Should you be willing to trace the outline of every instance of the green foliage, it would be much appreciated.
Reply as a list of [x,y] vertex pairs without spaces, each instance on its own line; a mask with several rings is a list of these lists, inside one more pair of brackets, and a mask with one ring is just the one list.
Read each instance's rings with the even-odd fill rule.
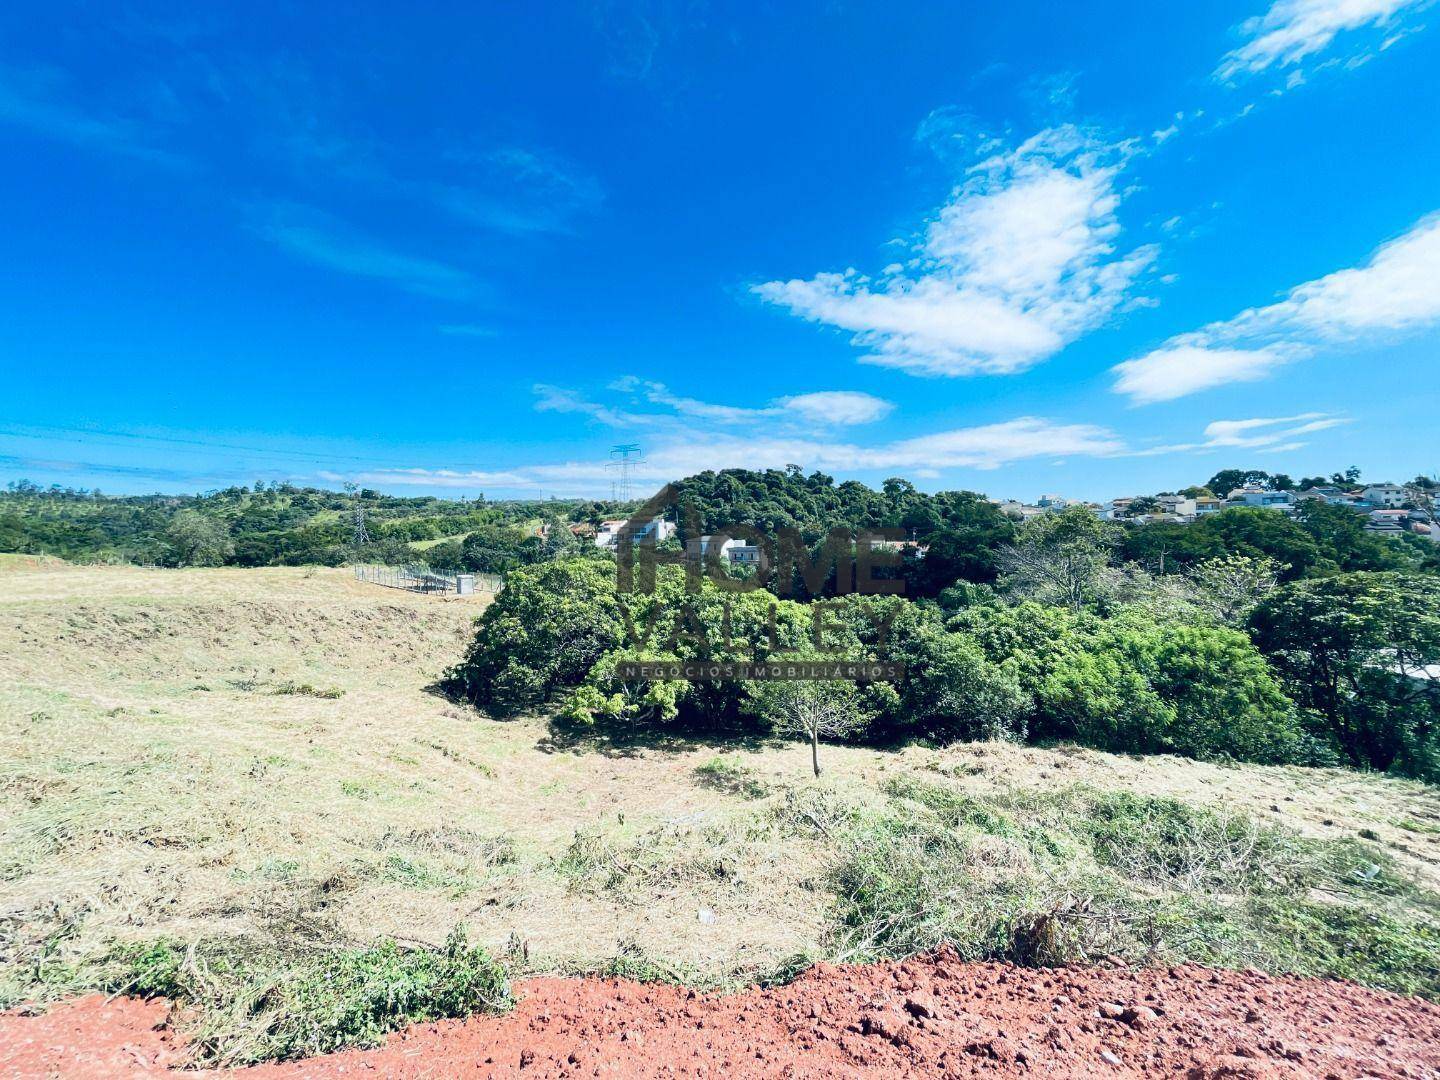
[[[832,528],[847,528],[853,532],[879,528],[896,528],[930,547],[925,559],[907,558],[901,572],[911,597],[933,596],[958,579],[983,582],[995,579],[995,551],[1012,538],[1013,525],[995,505],[972,492],[946,491],[928,495],[901,478],[888,479],[878,491],[853,480],[836,485],[833,478],[817,471],[806,477],[798,468],[758,471],[736,469],[700,473],[678,482],[676,504],[694,509],[701,534],[721,532],[726,526],[746,526],[775,537],[781,529],[796,529],[805,545],[817,548]],[[799,591],[790,594],[786,583],[766,582],[769,588],[805,599],[810,595],[803,582],[794,582]],[[815,595],[834,595],[833,576]]]
[[695,768],[694,772],[698,780],[707,787],[730,794],[734,794],[753,799],[763,797],[769,792],[766,784],[755,777],[752,770],[741,764],[720,755],[716,755]]
[[1278,762],[1302,760],[1311,753],[1289,702],[1261,656],[1242,633],[1211,625],[1159,622],[1134,611],[1112,619],[1029,603],[1012,608],[984,607],[965,609],[950,620],[950,628],[972,636],[991,663],[1011,674],[1031,701],[1029,731],[1036,737],[1070,739],[1110,750],[1176,753],[1198,757],[1228,756],[1243,760]]
[[[542,514],[577,514],[599,505],[565,501],[486,504],[482,501],[390,496],[365,489],[358,496],[285,484],[233,487],[196,496],[105,496],[96,491],[39,487],[20,480],[0,493],[0,551],[53,555],[76,561],[198,565],[338,565],[356,556],[370,562],[415,562],[413,543],[456,537],[426,559],[439,568],[458,570],[459,538],[483,526],[526,525]],[[358,553],[350,545],[356,501],[364,510],[372,544]]]
[[1319,736],[1331,741],[1353,764],[1397,771],[1431,779],[1440,778],[1440,684],[1421,669],[1440,664],[1440,579],[1424,575],[1358,572],[1289,584],[1268,598],[1251,617],[1252,635],[1284,679],[1291,696],[1315,719]]
[[906,665],[907,676],[902,684],[896,725],[906,734],[944,741],[993,738],[1023,739],[1029,702],[1015,674],[992,663],[974,638],[945,630],[937,617],[918,616],[897,622],[889,656]]
[[212,566],[221,564],[234,553],[234,544],[224,524],[195,510],[182,510],[172,518],[166,530],[166,539],[170,545],[174,564],[180,566]]
[[497,524],[486,524],[478,527],[467,536],[461,546],[461,560],[466,570],[483,573],[504,573],[518,567],[530,565],[540,562],[544,554],[544,545],[539,537],[516,527]]
[[477,634],[459,665],[448,675],[450,685],[473,701],[501,715],[543,704],[557,688],[577,686],[602,656],[620,645],[624,630],[612,563],[587,559],[568,559],[514,570],[502,592],[479,619]]

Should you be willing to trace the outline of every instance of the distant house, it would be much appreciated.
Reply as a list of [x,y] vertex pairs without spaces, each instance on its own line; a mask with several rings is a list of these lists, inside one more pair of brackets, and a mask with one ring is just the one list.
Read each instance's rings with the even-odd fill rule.
[[1024,504],[1016,500],[995,500],[995,504],[1001,512],[1014,519],[1028,521],[1043,514],[1047,511],[1039,506]]
[[1393,536],[1402,535],[1410,531],[1409,511],[1401,509],[1375,509],[1368,514],[1365,527],[1366,532]]
[[1056,494],[1047,494],[1040,497],[1035,505],[1039,509],[1052,513],[1058,512],[1075,505],[1081,505],[1081,501]]
[[1342,489],[1334,485],[1317,485],[1305,489],[1296,495],[1296,501],[1319,501],[1329,504],[1334,504],[1347,494]]
[[1183,522],[1193,521],[1197,515],[1197,502],[1195,498],[1177,495],[1164,495],[1156,497],[1162,513],[1171,515],[1177,520]]
[[869,543],[870,549],[878,551],[895,552],[912,555],[918,558],[924,558],[928,552],[929,545],[917,543],[916,541],[909,540],[871,539]]
[[687,542],[686,551],[688,559],[700,561],[710,557],[717,552],[724,559],[732,565],[759,566],[763,563],[763,553],[759,547],[736,538],[703,535]]
[[1135,497],[1125,497],[1110,500],[1103,508],[1101,515],[1104,520],[1119,520],[1127,517],[1130,504],[1135,501]]
[[[674,536],[676,532],[676,524],[658,516],[650,521],[636,528],[631,536],[632,542],[661,542]],[[614,549],[618,546],[621,531],[630,523],[626,520],[620,519],[603,521],[596,531],[594,542],[597,547]]]
[[1398,485],[1386,483],[1368,485],[1360,491],[1360,495],[1364,502],[1373,507],[1391,509],[1401,507],[1407,500],[1406,489]]
[[1272,508],[1288,512],[1294,509],[1295,495],[1289,491],[1268,489],[1255,486],[1248,486],[1230,491],[1226,500],[1227,505],[1233,507],[1239,506]]

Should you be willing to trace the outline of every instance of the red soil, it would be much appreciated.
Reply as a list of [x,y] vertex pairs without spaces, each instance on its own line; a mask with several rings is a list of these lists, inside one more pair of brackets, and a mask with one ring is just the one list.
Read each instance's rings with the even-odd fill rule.
[[[380,1048],[244,1070],[234,1076],[251,1080],[349,1075],[399,1077],[780,1076],[1101,1077],[1440,1077],[1440,1006],[1337,982],[1183,967],[1170,969],[1086,968],[1035,970],[996,964],[964,964],[943,953],[936,957],[873,967],[817,967],[787,987],[711,997],[672,987],[608,981],[541,978],[519,984],[520,1004],[510,1015],[419,1025],[393,1036]],[[165,1004],[93,996],[55,1007],[41,1016],[0,1015],[0,1076],[90,1078],[160,1075],[183,1060],[183,1048],[165,1028]]]

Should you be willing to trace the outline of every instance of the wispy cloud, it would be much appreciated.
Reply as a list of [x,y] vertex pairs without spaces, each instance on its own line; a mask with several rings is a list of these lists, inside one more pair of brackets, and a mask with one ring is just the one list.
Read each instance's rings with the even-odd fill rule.
[[454,336],[476,338],[492,338],[498,336],[499,332],[496,328],[487,325],[479,324],[464,323],[462,324],[442,324],[437,328],[440,333],[449,336]]
[[[1017,461],[1058,456],[1107,457],[1126,452],[1125,441],[1107,428],[1086,424],[1064,424],[1037,417],[1022,417],[1000,423],[942,431],[920,437],[872,445],[818,439],[729,436],[703,440],[674,438],[654,446],[634,471],[636,480],[657,485],[708,469],[741,468],[779,468],[790,465],[841,473],[926,470],[931,477],[946,469],[965,468],[991,470]],[[498,470],[467,470],[418,468],[369,470],[348,477],[330,473],[329,480],[350,479],[366,484],[477,489],[520,489],[540,487],[566,493],[591,494],[606,492],[612,478],[604,462],[574,462],[528,465]]]
[[79,147],[170,166],[186,165],[185,159],[154,144],[152,132],[138,120],[114,115],[76,101],[73,91],[63,73],[52,68],[22,68],[0,65],[0,123],[8,123],[28,130],[40,136]]
[[[1119,177],[1133,148],[1104,142],[1070,125],[1043,131],[1012,151],[998,153],[977,164],[927,226],[910,262],[889,266],[874,278],[852,270],[753,286],[756,295],[809,320],[852,332],[852,343],[866,351],[862,360],[925,375],[1009,374],[1034,366],[1108,318],[1124,303],[1156,252],[1150,247],[1117,254]],[[955,134],[984,147],[993,137],[956,129]],[[943,128],[933,123],[926,139],[943,138]]]
[[[1277,0],[1266,13],[1247,19],[1238,29],[1245,42],[1225,56],[1216,72],[1217,78],[1227,81],[1264,72],[1272,68],[1289,68],[1330,48],[1336,37],[1345,32],[1368,28],[1390,28],[1402,17],[1428,6],[1433,0]],[[1387,47],[1391,39],[1385,38],[1378,43],[1380,48]],[[1287,87],[1299,83],[1293,73]],[[1365,41],[1364,48],[1368,50],[1373,45]]]
[[893,403],[859,391],[820,391],[778,398],[762,406],[739,406],[705,401],[675,393],[664,383],[628,375],[614,381],[609,389],[629,395],[631,399],[660,407],[665,412],[638,412],[633,409],[619,409],[593,402],[578,391],[539,383],[535,388],[538,410],[581,413],[616,427],[672,425],[686,420],[724,426],[764,423],[787,428],[813,429],[867,424],[884,418],[893,411]]
[[1320,349],[1387,337],[1440,323],[1440,215],[1425,217],[1406,234],[1379,247],[1365,265],[1336,272],[1293,288],[1284,300],[1173,338],[1151,353],[1115,366],[1115,390],[1139,404],[1167,401],[1216,386],[1262,379],[1281,365],[1307,357]]
[[308,207],[282,203],[264,205],[256,208],[252,227],[256,233],[288,253],[304,261],[347,274],[388,282],[414,293],[448,299],[464,299],[475,296],[480,285],[469,272],[432,259],[401,252],[357,232],[328,216]]
[[1308,445],[1301,437],[1349,423],[1349,418],[1318,412],[1310,412],[1284,417],[1258,418],[1213,421],[1205,427],[1203,441],[1156,447],[1135,452],[1135,456],[1150,456],[1222,449],[1243,449],[1270,452],[1292,451]]

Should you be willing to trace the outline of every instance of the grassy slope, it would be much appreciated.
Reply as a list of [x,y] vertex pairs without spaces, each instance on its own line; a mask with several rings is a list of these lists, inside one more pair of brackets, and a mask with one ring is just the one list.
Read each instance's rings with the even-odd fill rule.
[[[0,560],[0,954],[11,996],[21,996],[121,941],[250,939],[281,950],[309,940],[363,948],[386,936],[439,946],[460,922],[475,941],[531,970],[604,967],[709,980],[773,971],[795,955],[878,955],[924,945],[935,933],[1008,934],[980,918],[1017,902],[1032,914],[1082,894],[1108,918],[1113,893],[1150,920],[1088,944],[1135,951],[1157,935],[1183,951],[1182,933],[1155,929],[1176,911],[1221,922],[1240,944],[1197,954],[1220,961],[1303,967],[1304,958],[1255,945],[1253,935],[1307,936],[1309,912],[1294,905],[1312,895],[1365,906],[1360,935],[1405,934],[1403,920],[1432,909],[1440,870],[1440,796],[1418,784],[1340,771],[1245,767],[989,744],[894,752],[827,747],[825,780],[811,782],[804,747],[572,741],[537,718],[496,724],[425,689],[458,654],[483,600],[424,598],[359,584],[343,569],[139,571],[7,558]],[[1136,792],[1139,819],[1108,817],[1154,834],[1124,858],[1097,839],[1090,790]],[[1239,918],[1276,874],[1294,879],[1282,911]],[[946,891],[978,898],[979,914],[927,902]],[[1192,805],[1222,812],[1222,822],[1192,814]],[[932,879],[907,877],[905,866],[933,869]],[[1330,857],[1359,843],[1360,861]],[[1057,926],[1117,925],[1076,917]],[[979,885],[1004,878],[1003,894]]]

